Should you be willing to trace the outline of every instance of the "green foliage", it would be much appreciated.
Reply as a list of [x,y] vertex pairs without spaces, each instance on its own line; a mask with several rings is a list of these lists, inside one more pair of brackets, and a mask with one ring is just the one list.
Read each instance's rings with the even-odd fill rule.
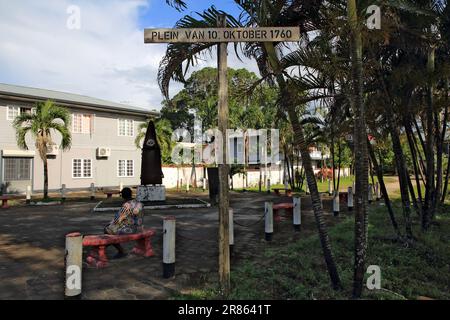
[[[323,261],[319,238],[314,235],[299,240],[287,246],[266,248],[264,252],[264,257],[257,261],[245,260],[232,269],[232,292],[229,299],[350,299],[353,271],[352,267],[354,239],[353,216],[330,228],[329,234],[333,242],[333,249],[344,287],[344,291],[335,291],[330,288],[328,275]],[[437,217],[438,222],[429,233],[420,235],[418,240],[411,246],[407,247],[402,243],[393,241],[394,235],[385,208],[375,205],[370,207],[369,241],[366,265],[380,265],[382,290],[364,290],[362,299],[417,299],[419,295],[439,299],[450,299],[448,287],[450,276],[448,269],[450,262],[450,253],[448,245],[450,229],[449,206],[444,207]],[[194,295],[188,296],[193,299],[214,299],[219,295],[214,286],[206,286],[202,289],[197,288]],[[401,215],[400,203],[394,202],[397,217]]]
[[57,106],[52,101],[48,100],[44,103],[36,103],[35,111],[28,113],[22,113],[14,119],[13,126],[16,132],[16,138],[19,148],[28,150],[28,146],[26,142],[26,136],[30,132],[36,143],[36,147],[42,158],[46,158],[47,149],[53,143],[52,138],[52,133],[59,133],[61,137],[61,149],[66,150],[70,148],[71,144],[71,138],[70,127],[71,119],[70,112],[65,108]]
[[47,153],[49,149],[54,143],[52,139],[52,133],[58,133],[61,137],[61,142],[60,146],[62,150],[70,149],[72,140],[70,131],[71,115],[67,109],[56,105],[48,99],[45,103],[37,103],[34,111],[27,113],[23,113],[16,117],[13,122],[13,126],[16,132],[16,136],[17,144],[19,148],[27,150],[28,146],[26,140],[27,134],[30,133],[34,139],[36,148],[44,164],[44,199],[48,198],[48,186]]
[[[208,67],[192,73],[191,77],[184,83],[184,88],[168,102],[166,102],[161,111],[162,117],[170,120],[174,129],[179,128],[193,128],[193,115],[188,112],[192,109],[202,122],[204,131],[205,130],[217,127],[218,94],[217,79],[217,69]],[[255,74],[245,69],[234,69],[228,68],[229,95],[229,119],[231,128],[252,128],[256,129],[270,127],[274,123],[274,119],[276,112],[277,89],[266,85],[262,85],[250,94],[248,92],[249,88],[259,79]]]
[[[171,153],[173,148],[175,144],[172,140],[172,127],[170,121],[167,119],[160,118],[155,121],[155,128],[159,145],[161,149],[161,157],[162,163],[167,164],[172,163],[171,158]],[[138,133],[135,139],[135,144],[138,149],[141,149],[142,140],[145,138],[146,131],[148,127],[149,121],[141,124],[138,129]]]

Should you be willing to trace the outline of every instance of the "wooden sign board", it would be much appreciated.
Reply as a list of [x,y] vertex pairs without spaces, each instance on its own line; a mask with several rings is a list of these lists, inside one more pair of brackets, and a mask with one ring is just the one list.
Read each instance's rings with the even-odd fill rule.
[[261,27],[259,28],[199,28],[185,29],[181,28],[177,29],[145,29],[144,33],[145,43],[211,43],[234,42],[296,42],[300,40],[300,27]]

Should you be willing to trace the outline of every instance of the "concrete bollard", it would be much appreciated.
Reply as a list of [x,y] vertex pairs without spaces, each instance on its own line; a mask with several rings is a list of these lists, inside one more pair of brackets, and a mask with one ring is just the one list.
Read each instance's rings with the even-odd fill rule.
[[31,197],[32,189],[30,185],[28,185],[26,189],[26,204],[30,204],[31,202]]
[[294,197],[293,200],[293,220],[294,230],[296,231],[300,231],[301,227],[301,198],[299,197]]
[[119,187],[119,191],[121,192],[122,191],[124,187],[123,182],[120,182]]
[[328,192],[330,197],[333,193],[332,192],[332,186],[331,179],[328,179]]
[[176,228],[176,218],[172,216],[168,217],[165,217],[163,221],[163,277],[167,279],[173,277],[175,274],[175,250]]
[[203,191],[206,191],[206,186],[207,188],[206,182],[207,184],[206,178],[203,178]]
[[90,188],[91,195],[90,197],[91,201],[94,200],[95,200],[95,184],[93,183],[91,183]]
[[373,191],[372,184],[369,184],[368,189],[368,203],[371,204],[373,200]]
[[353,191],[352,187],[348,187],[348,193],[347,197],[348,207],[348,211],[352,211],[353,209]]
[[273,236],[273,203],[271,202],[265,202],[265,240],[267,241],[271,241]]
[[335,217],[339,215],[340,209],[339,193],[336,192],[334,195],[333,200],[333,214]]
[[379,201],[381,198],[380,190],[380,186],[378,182],[375,185],[375,191],[376,201]]
[[186,192],[189,192],[190,186],[189,185],[189,181],[187,181],[186,186]]
[[80,299],[82,292],[82,252],[83,244],[82,246],[83,238],[80,233],[72,233],[67,235],[66,234],[65,247],[65,299]]
[[61,189],[61,195],[62,201],[65,201],[66,199],[66,185],[64,184],[62,184]]
[[229,240],[230,254],[233,250],[234,246],[234,212],[232,208],[229,208]]

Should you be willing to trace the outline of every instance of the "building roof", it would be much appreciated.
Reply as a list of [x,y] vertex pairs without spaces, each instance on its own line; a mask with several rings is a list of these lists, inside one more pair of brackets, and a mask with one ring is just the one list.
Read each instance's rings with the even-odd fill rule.
[[72,106],[82,107],[92,109],[140,115],[151,116],[160,116],[159,112],[142,108],[90,97],[82,95],[50,90],[13,85],[0,83],[0,98],[15,99],[20,99],[26,101],[44,101],[49,99],[59,104],[65,105],[69,107]]

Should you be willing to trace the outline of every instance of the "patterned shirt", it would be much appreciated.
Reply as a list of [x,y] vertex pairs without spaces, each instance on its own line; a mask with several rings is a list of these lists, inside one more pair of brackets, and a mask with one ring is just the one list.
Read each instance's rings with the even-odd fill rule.
[[130,200],[123,204],[120,210],[116,214],[114,218],[110,224],[110,230],[117,230],[114,234],[128,234],[141,232],[143,229],[143,220],[144,216],[143,205],[142,203],[135,200]]

